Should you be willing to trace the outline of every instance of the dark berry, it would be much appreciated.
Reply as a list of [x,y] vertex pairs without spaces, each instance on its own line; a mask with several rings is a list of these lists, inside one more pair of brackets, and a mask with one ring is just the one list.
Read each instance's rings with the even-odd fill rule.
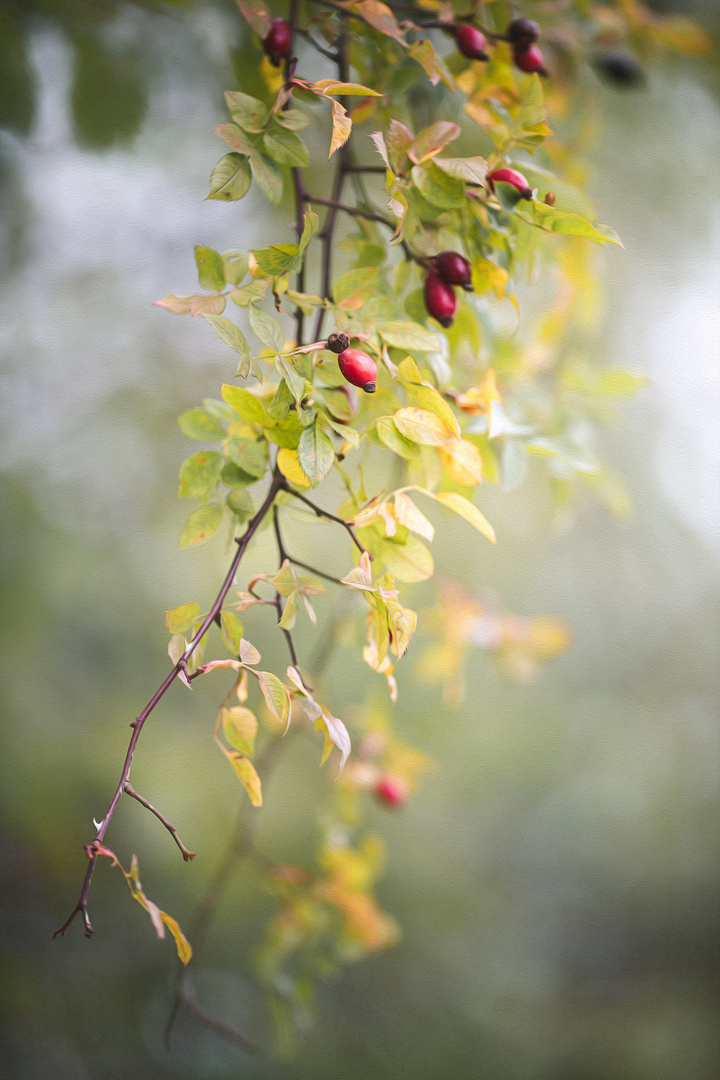
[[541,75],[547,75],[544,58],[542,53],[536,45],[532,45],[525,50],[514,52],[514,64],[521,70],[528,73],[537,73]]
[[599,75],[605,79],[608,83],[625,88],[641,86],[645,83],[645,73],[636,59],[631,55],[619,53],[604,53],[595,55],[592,62]]
[[491,190],[494,191],[494,185],[495,181],[510,184],[516,188],[523,198],[530,199],[532,196],[532,190],[523,174],[514,169],[504,167],[493,171],[488,176],[488,183]]
[[348,349],[350,342],[350,338],[346,333],[334,331],[327,337],[327,348],[335,353],[339,354]]
[[460,24],[455,27],[454,32],[459,51],[467,58],[478,60],[488,60],[489,56],[486,50],[487,44],[484,34],[477,28],[469,24]]
[[538,41],[540,37],[540,29],[537,23],[530,19],[524,18],[517,18],[512,21],[507,28],[506,35],[516,52],[521,52],[526,50],[532,45]]
[[464,256],[452,251],[446,251],[435,256],[433,261],[435,269],[443,281],[447,284],[461,286],[465,288],[471,288],[471,264]]
[[338,355],[339,368],[344,378],[351,384],[361,388],[367,393],[374,393],[377,385],[377,365],[368,354],[361,350],[355,349],[346,349]]
[[435,271],[431,270],[426,279],[424,287],[424,298],[427,311],[434,318],[444,327],[448,328],[452,323],[458,307],[458,300],[452,285],[446,283]]
[[269,32],[263,40],[264,50],[274,65],[279,66],[281,60],[290,54],[292,43],[292,34],[288,24],[282,17],[272,20]]

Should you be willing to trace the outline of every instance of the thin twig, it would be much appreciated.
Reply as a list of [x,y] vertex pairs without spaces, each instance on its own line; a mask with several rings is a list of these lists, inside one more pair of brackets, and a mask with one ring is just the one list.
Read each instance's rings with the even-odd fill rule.
[[[287,486],[284,477],[276,470],[264,502],[248,524],[245,534],[237,539],[238,549],[216,598],[197,633],[143,710],[131,724],[133,730],[126,754],[120,779],[107,811],[98,828],[93,844],[101,844],[128,781],[136,747],[144,725],[150,714],[179,675],[187,669],[187,664],[196,647],[222,608],[225,598],[233,583],[239,566],[252,538],[272,505],[279,490]],[[87,899],[97,858],[92,845],[87,845],[89,861],[79,899],[65,923],[53,933],[53,938],[64,935],[77,914],[81,914],[87,937],[91,936],[93,931],[88,912]]]
[[292,564],[300,567],[326,580],[336,584],[342,585],[343,583],[341,579],[335,576],[331,575],[320,569],[297,559],[289,555],[285,555]]
[[257,1053],[260,1049],[259,1045],[246,1036],[236,1028],[216,1018],[202,1008],[187,989],[183,988],[180,995],[181,1003],[185,1010],[191,1015],[204,1027],[222,1036],[235,1044],[248,1053]]
[[196,852],[191,851],[183,844],[179,838],[176,827],[171,824],[158,809],[142,796],[131,786],[129,782],[126,782],[123,789],[125,793],[132,797],[156,816],[170,833],[181,852],[185,861],[192,861],[196,856]]
[[298,491],[288,488],[290,494],[304,503],[313,510],[316,516],[324,518],[342,526],[347,530],[353,541],[360,551],[364,554],[368,554],[371,560],[372,556],[361,543],[357,537],[352,525],[340,517],[320,507],[308,499]]

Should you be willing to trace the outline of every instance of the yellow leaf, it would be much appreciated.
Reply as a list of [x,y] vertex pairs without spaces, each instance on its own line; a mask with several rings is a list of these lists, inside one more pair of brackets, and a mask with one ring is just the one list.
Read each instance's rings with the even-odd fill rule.
[[289,481],[299,487],[309,488],[311,485],[299,463],[298,455],[296,450],[282,447],[278,452],[277,459],[278,468]]
[[347,142],[351,133],[352,127],[352,121],[343,106],[336,99],[331,99],[332,103],[332,122],[333,128],[332,133],[331,144],[328,158],[332,157],[333,153]]
[[445,423],[435,414],[426,409],[414,407],[405,407],[398,410],[393,417],[395,425],[401,434],[415,442],[425,445],[442,446],[448,441],[448,432]]
[[435,495],[435,499],[465,519],[494,544],[496,540],[494,529],[481,512],[465,497],[457,493],[442,492]]
[[236,751],[224,751],[227,757],[245,789],[253,806],[258,807],[263,805],[261,782],[256,770],[250,759]]
[[178,923],[175,919],[163,911],[158,909],[160,917],[163,923],[167,926],[175,941],[178,958],[186,966],[192,957],[193,951],[189,942],[182,932]]
[[399,524],[432,542],[434,535],[434,527],[422,513],[411,499],[405,494],[399,492],[395,494],[394,501],[395,518]]
[[257,719],[251,710],[242,706],[235,706],[221,709],[222,727],[224,736],[233,748],[244,754],[250,755],[254,754],[258,723]]
[[456,483],[464,487],[472,487],[482,482],[482,458],[476,446],[465,439],[456,443],[449,443],[440,449],[440,454],[449,477]]

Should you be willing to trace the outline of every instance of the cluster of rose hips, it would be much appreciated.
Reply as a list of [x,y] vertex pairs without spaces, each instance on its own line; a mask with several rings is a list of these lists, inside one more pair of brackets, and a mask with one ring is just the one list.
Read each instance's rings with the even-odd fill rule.
[[[537,45],[540,35],[540,28],[533,20],[522,18],[513,20],[508,26],[504,37],[512,46],[515,65],[524,72],[546,75],[544,56]],[[462,23],[454,26],[453,31],[459,51],[467,58],[485,61],[489,59],[485,34],[475,26],[467,23]]]
[[457,252],[445,251],[436,256],[431,260],[424,286],[424,298],[427,312],[444,327],[450,327],[457,311],[458,302],[454,286],[459,286],[468,291],[472,291],[471,276],[471,266],[468,260]]

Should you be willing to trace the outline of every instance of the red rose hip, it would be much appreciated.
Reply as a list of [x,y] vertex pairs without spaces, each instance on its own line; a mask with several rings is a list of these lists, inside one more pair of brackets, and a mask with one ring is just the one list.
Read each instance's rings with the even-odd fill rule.
[[279,66],[281,60],[290,54],[292,43],[292,34],[288,24],[282,17],[272,20],[269,32],[263,40],[264,50],[274,65]]
[[434,257],[433,262],[435,270],[443,281],[448,284],[461,286],[467,289],[471,289],[471,264],[465,257],[456,252],[450,251],[445,251]]
[[517,67],[524,72],[531,73],[537,73],[541,75],[547,75],[544,58],[540,49],[536,45],[532,45],[524,51],[514,51],[514,62]]
[[381,777],[375,786],[374,791],[375,797],[381,804],[391,808],[396,809],[404,805],[407,800],[408,792],[407,786],[401,778],[389,775]]
[[453,286],[444,282],[435,270],[431,270],[426,279],[424,289],[424,298],[427,311],[433,317],[445,328],[450,327],[457,311],[458,301]]
[[484,34],[477,28],[469,24],[460,24],[455,27],[454,32],[459,51],[467,58],[487,61],[489,57],[486,49],[487,43]]
[[515,187],[524,198],[529,199],[532,197],[532,191],[525,177],[518,171],[511,168],[507,168],[503,167],[495,170],[488,175],[488,183],[491,191],[494,191],[494,185],[495,181],[510,184]]
[[338,355],[338,364],[343,377],[350,383],[362,389],[367,393],[372,393],[376,392],[377,376],[377,365],[368,354],[361,350],[355,349],[346,349]]

